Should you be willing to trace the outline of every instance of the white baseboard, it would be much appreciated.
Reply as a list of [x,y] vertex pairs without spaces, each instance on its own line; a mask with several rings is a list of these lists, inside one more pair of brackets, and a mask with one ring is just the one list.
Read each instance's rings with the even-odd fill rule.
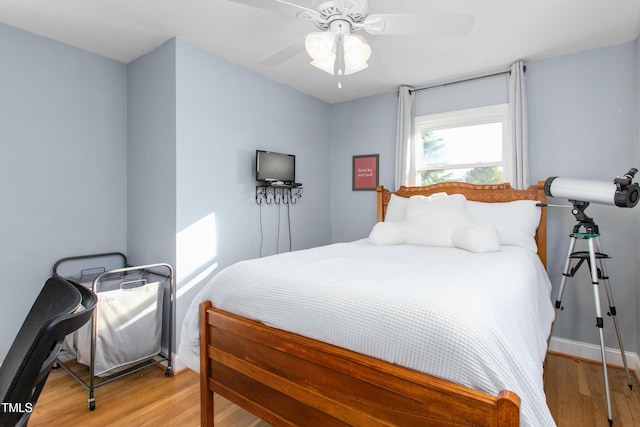
[[[171,357],[172,371],[174,374],[188,368],[188,367],[181,359],[176,353],[171,353]],[[162,354],[166,355],[167,353],[166,348],[162,346],[161,350]],[[166,358],[164,362],[163,360],[163,365],[166,366]]]
[[183,370],[188,369],[188,367],[181,359],[177,354],[173,353],[172,354],[172,369],[174,373],[177,373]]
[[[600,346],[582,342],[574,341],[562,338],[552,337],[549,348],[552,351],[601,363],[601,351]],[[623,362],[620,350],[616,348],[605,347],[605,355],[607,364],[623,367]],[[635,370],[636,374],[640,374],[640,356],[636,353],[625,351],[627,362],[629,369]]]

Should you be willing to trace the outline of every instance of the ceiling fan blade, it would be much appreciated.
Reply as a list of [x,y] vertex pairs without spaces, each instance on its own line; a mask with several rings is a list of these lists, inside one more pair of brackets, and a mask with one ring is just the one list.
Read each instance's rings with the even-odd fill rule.
[[277,66],[304,51],[304,42],[305,38],[303,37],[298,39],[274,53],[260,62],[260,65],[271,67]]
[[227,1],[246,5],[269,11],[279,13],[291,17],[295,17],[297,13],[304,11],[315,14],[318,12],[312,8],[311,0],[297,0],[293,1],[281,0],[229,0]]
[[372,14],[367,17],[361,26],[369,33],[376,35],[398,35],[409,36],[434,35],[457,36],[467,34],[473,27],[475,19],[472,15],[464,14]]

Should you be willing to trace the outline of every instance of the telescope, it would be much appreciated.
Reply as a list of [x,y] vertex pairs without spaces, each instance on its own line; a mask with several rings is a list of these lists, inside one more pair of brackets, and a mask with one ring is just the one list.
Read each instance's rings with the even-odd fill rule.
[[[609,304],[609,310],[608,315],[612,316],[628,382],[629,388],[633,389],[616,315],[616,310],[605,264],[605,260],[612,257],[602,252],[599,227],[592,218],[586,215],[585,211],[591,202],[629,208],[633,207],[639,202],[640,190],[638,184],[632,182],[634,177],[638,170],[632,167],[627,173],[608,182],[555,177],[549,177],[544,184],[544,193],[549,197],[566,197],[573,204],[571,211],[577,221],[570,236],[569,248],[561,280],[558,297],[555,304],[557,318],[559,312],[562,308],[562,297],[567,278],[572,277],[586,261],[591,277],[596,315],[596,326],[599,332],[600,345],[605,387],[605,393],[609,426],[613,424],[611,401],[607,369],[606,355],[603,330],[604,326],[599,295],[599,288],[600,280],[604,284]],[[588,251],[574,251],[577,239],[586,240],[588,244]],[[543,203],[538,206],[551,206]],[[553,323],[549,338],[553,332]]]
[[640,188],[638,184],[632,182],[634,177],[638,170],[632,167],[627,173],[619,177],[614,178],[612,182],[556,177],[550,177],[546,179],[544,186],[544,193],[548,196],[553,197],[566,198],[571,201],[590,202],[628,208],[632,208],[638,203],[640,196]]

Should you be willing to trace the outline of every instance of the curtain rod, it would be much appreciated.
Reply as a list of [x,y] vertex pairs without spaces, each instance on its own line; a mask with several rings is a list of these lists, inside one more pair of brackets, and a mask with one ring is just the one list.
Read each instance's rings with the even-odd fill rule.
[[[412,89],[409,90],[410,93],[430,89],[442,87],[483,79],[494,77],[507,74],[510,74],[510,69],[505,71],[497,72],[490,74],[473,77],[456,81],[449,82],[440,84],[425,86]],[[524,72],[526,72],[526,64],[523,68]]]

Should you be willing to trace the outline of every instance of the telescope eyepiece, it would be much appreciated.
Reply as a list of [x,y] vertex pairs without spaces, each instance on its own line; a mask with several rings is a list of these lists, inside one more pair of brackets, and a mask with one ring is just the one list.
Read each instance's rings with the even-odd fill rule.
[[631,181],[633,179],[635,175],[638,171],[636,168],[631,168],[624,176],[628,177]]
[[637,172],[637,169],[633,168],[631,168],[628,172],[623,175],[619,177],[614,178],[614,183],[620,187],[621,186],[626,186],[631,184],[634,177]]

